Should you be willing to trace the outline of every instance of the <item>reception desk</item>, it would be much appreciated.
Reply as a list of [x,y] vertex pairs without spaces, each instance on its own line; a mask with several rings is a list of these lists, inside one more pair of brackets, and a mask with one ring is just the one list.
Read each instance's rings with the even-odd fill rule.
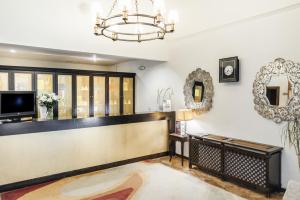
[[94,118],[59,120],[25,122],[2,124],[0,126],[0,191],[4,191],[39,183],[55,180],[65,177],[94,171],[133,162],[167,155],[168,147],[168,133],[174,132],[175,126],[175,112],[157,112],[140,114]]

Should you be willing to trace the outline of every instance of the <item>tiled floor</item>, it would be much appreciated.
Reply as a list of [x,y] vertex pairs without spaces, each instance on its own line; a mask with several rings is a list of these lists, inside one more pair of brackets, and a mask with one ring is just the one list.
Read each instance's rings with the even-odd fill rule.
[[187,160],[184,161],[184,167],[181,166],[181,161],[178,157],[174,157],[170,163],[169,161],[169,157],[164,157],[157,160],[160,160],[158,161],[166,165],[179,170],[193,175],[198,177],[202,180],[206,182],[216,186],[222,188],[227,191],[237,194],[237,195],[250,200],[281,200],[283,196],[283,194],[282,193],[272,194],[271,198],[266,198],[263,194],[257,193],[247,189],[243,188],[231,183],[222,181],[222,180],[216,177],[207,174],[196,169],[189,169]]

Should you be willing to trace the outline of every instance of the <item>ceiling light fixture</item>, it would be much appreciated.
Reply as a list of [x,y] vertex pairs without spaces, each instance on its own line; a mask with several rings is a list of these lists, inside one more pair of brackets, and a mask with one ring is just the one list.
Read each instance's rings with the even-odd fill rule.
[[[96,22],[94,28],[94,34],[97,36],[103,36],[111,39],[114,41],[119,41],[136,42],[149,41],[159,39],[163,40],[166,34],[174,32],[175,28],[175,24],[178,20],[178,16],[177,12],[173,10],[169,13],[168,18],[164,18],[164,7],[163,0],[120,0],[114,0],[112,6],[108,12],[108,14],[104,19],[100,12],[97,12]],[[146,3],[148,1],[153,8],[150,12],[140,12],[141,9],[150,8]],[[145,3],[142,6],[141,3]]]
[[95,54],[92,56],[92,59],[95,63],[97,60],[97,56]]
[[11,48],[10,53],[16,53],[16,50],[12,49]]

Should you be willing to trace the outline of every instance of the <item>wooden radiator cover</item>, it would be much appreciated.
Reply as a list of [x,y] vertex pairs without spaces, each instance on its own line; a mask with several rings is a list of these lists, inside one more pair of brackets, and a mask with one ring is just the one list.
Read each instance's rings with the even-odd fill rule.
[[200,169],[221,178],[255,190],[264,193],[269,196],[271,192],[281,190],[281,154],[282,148],[270,145],[263,144],[215,135],[208,135],[200,137],[199,136],[189,135],[189,165],[191,169],[194,164]]

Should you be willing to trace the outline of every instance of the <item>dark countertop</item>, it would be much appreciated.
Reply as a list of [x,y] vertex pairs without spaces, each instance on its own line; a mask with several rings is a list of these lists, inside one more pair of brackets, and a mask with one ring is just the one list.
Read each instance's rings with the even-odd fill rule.
[[246,148],[262,152],[271,154],[282,150],[283,148],[281,147],[265,144],[249,141],[233,138],[217,135],[211,134],[199,136],[191,134],[188,134],[192,137],[199,138],[205,140],[209,140],[221,143],[227,145],[238,146],[236,147]]
[[168,127],[170,133],[175,131],[175,112],[154,112],[152,113],[138,113],[131,115],[110,116],[100,117],[79,118],[67,119],[56,119],[43,121],[39,120],[35,120],[30,121],[7,123],[0,124],[0,136],[5,136],[22,134],[26,134],[42,132],[56,131],[74,129],[84,128],[113,125],[134,123],[152,121],[164,120],[168,120]]

